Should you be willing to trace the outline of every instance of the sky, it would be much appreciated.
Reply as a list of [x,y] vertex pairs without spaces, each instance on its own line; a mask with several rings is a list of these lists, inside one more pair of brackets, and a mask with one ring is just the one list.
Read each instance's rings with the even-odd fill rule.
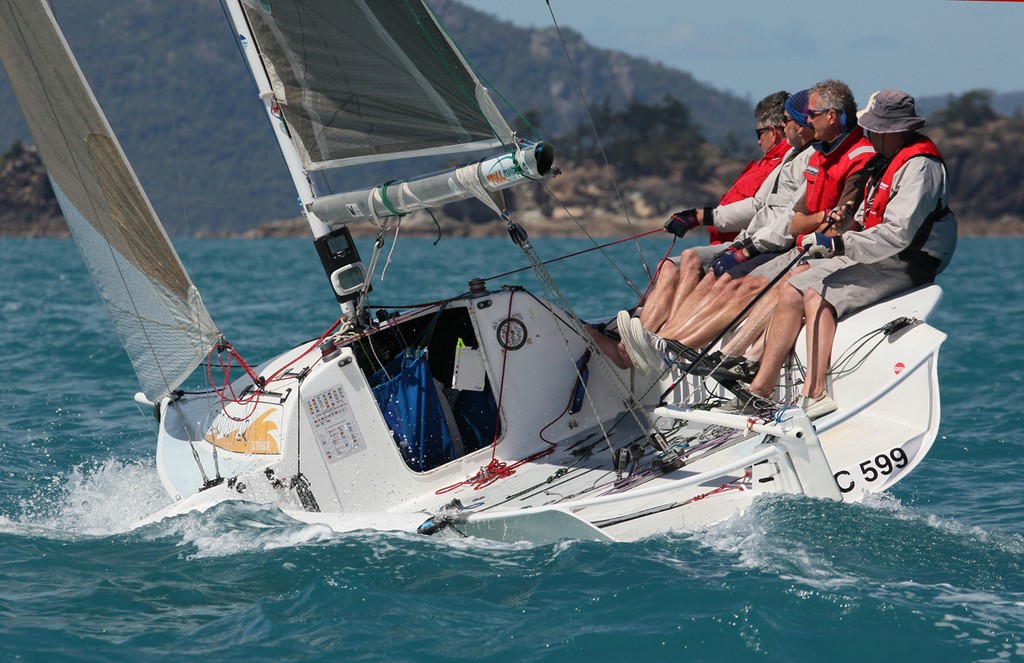
[[[627,52],[689,72],[699,80],[754,101],[776,90],[798,91],[828,77],[847,81],[860,104],[877,88],[900,88],[918,97],[953,94],[981,88],[1002,92],[1024,91],[1024,2],[991,2],[947,0],[860,0],[836,2],[829,0],[714,0],[708,3],[683,0],[549,0],[559,27],[575,29],[595,46]],[[461,0],[466,4],[522,26],[553,27],[547,0]]]

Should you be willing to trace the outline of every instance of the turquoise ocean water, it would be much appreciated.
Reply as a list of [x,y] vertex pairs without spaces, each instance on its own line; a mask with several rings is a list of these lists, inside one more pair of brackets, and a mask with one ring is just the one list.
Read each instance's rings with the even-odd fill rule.
[[[566,542],[538,547],[372,533],[341,534],[295,522],[271,508],[230,505],[130,532],[127,526],[167,502],[153,465],[154,421],[131,401],[138,384],[72,241],[0,239],[0,344],[5,368],[0,386],[0,654],[4,660],[189,661],[209,656],[234,660],[747,661],[997,661],[1024,657],[1024,496],[1017,482],[1024,473],[1023,267],[1005,261],[1024,248],[1024,240],[966,239],[940,282],[947,294],[933,324],[950,334],[941,354],[942,429],[931,454],[891,493],[864,504],[840,505],[796,497],[766,498],[747,514],[695,534],[670,534],[624,544]],[[190,240],[178,246],[220,328],[249,361],[259,361],[323,331],[338,313],[309,241],[300,240]],[[525,260],[509,240],[400,240],[374,296],[378,304],[406,305],[462,292],[468,279],[524,266]],[[609,315],[637,299],[608,259],[595,252],[550,268],[579,315]],[[607,250],[628,277],[644,284],[632,243]],[[588,247],[586,241],[537,239],[534,244],[544,259]],[[652,265],[668,246],[652,239],[643,246]],[[499,281],[537,287],[526,272]]]

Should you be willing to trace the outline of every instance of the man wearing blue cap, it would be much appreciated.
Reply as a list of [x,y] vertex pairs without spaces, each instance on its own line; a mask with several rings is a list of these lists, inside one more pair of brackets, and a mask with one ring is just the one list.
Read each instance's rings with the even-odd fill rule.
[[[766,97],[755,106],[756,127],[755,132],[764,158],[748,166],[720,201],[717,208],[691,209],[676,213],[665,225],[667,230],[681,237],[690,229],[703,225],[710,226],[724,233],[738,232],[748,226],[754,216],[765,203],[764,195],[758,198],[766,181],[771,179],[772,173],[777,173],[784,157],[789,150],[783,120],[788,93],[781,90]],[[697,248],[701,252],[700,269],[694,273],[687,271],[683,279],[675,261],[669,258],[659,265],[651,295],[647,300],[644,314],[650,328],[657,330],[665,323],[675,304],[692,291],[712,261],[727,248],[720,243]],[[632,367],[632,363],[617,340],[589,328],[596,345],[620,368]]]
[[[795,206],[791,231],[794,236],[823,229],[827,222],[826,215],[835,208],[847,205],[851,214],[860,204],[867,175],[863,168],[876,152],[859,127],[853,93],[844,82],[829,79],[818,83],[811,88],[808,106],[808,118],[815,131],[814,153],[805,172],[808,182],[804,195]],[[838,233],[847,227],[833,228]]]
[[729,321],[733,319],[768,282],[765,278],[737,280],[794,246],[794,237],[790,231],[793,203],[803,195],[806,184],[804,173],[811,157],[814,132],[806,113],[810,90],[801,90],[786,101],[784,113],[784,130],[790,149],[784,157],[782,166],[773,173],[754,197],[759,210],[725,253],[716,255],[709,265],[696,259],[704,247],[691,254],[685,251],[680,261],[680,273],[703,274],[709,272],[692,294],[676,304],[658,334],[692,347],[701,347],[713,339]]

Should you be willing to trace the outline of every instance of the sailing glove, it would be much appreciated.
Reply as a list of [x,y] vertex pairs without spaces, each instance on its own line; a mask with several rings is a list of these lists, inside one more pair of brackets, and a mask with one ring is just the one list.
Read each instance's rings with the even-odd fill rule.
[[716,260],[712,265],[713,272],[716,278],[720,278],[724,274],[741,263],[746,261],[748,258],[744,251],[742,250],[729,251]]
[[747,240],[742,243],[737,243],[730,246],[728,251],[715,260],[712,264],[712,269],[716,278],[720,278],[724,273],[728,272],[738,265],[758,255],[759,251]]
[[692,229],[700,225],[698,218],[696,209],[688,209],[674,213],[670,219],[664,224],[664,228],[669,232],[680,238],[684,237],[688,230]]
[[843,255],[845,247],[844,242],[841,236],[832,237],[819,232],[815,232],[799,236],[797,242],[801,249],[810,258],[829,258],[839,255]]

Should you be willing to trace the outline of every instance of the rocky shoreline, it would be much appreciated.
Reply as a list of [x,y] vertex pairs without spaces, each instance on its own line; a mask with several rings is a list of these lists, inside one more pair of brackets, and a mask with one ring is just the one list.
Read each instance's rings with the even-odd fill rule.
[[[630,182],[622,199],[628,213],[612,210],[608,199],[616,200],[594,183],[601,181],[594,173],[576,172],[573,178],[562,177],[552,181],[544,190],[518,190],[509,194],[514,218],[533,237],[628,237],[659,229],[667,215],[657,210],[669,208],[674,197],[689,200],[713,200],[713,192],[729,180],[730,173],[722,172],[707,183],[687,186],[671,176]],[[62,215],[42,164],[35,149],[16,144],[4,154],[0,174],[0,237],[69,237],[70,233]],[[401,220],[400,236],[435,238],[439,233],[445,237],[495,237],[507,234],[506,224],[483,206],[474,201],[452,205],[432,215],[417,211]],[[1024,217],[1004,214],[997,218],[977,218],[964,213],[962,208],[957,210],[961,236],[1024,236]],[[221,230],[193,232],[199,238],[224,237],[251,239],[277,237],[309,237],[309,227],[303,219],[292,219],[261,224],[244,231]],[[349,227],[356,237],[375,236],[379,230],[371,223],[358,223]]]

